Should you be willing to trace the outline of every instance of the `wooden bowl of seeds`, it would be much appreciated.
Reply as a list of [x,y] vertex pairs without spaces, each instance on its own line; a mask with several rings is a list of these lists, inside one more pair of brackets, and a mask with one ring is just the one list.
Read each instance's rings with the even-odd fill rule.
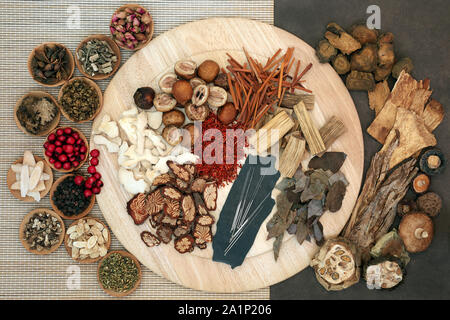
[[67,47],[57,42],[46,42],[39,45],[32,50],[28,58],[28,69],[30,74],[35,81],[44,86],[51,87],[56,87],[61,85],[73,76],[75,65],[73,55]]
[[[20,180],[16,179],[21,176],[19,169],[23,163],[25,157],[19,157],[12,165],[8,171],[7,176],[7,185],[12,195],[19,200],[26,202],[36,202],[35,198],[29,195],[22,197],[21,192]],[[44,160],[44,159],[38,156],[34,156],[34,162],[37,163],[42,160],[44,164],[42,173],[43,183],[39,182],[36,190],[39,194],[40,199],[44,198],[47,195],[51,188],[53,183],[53,173],[51,168]],[[40,191],[37,190],[43,189]]]
[[[92,35],[84,39],[78,46],[75,53],[76,58],[75,60],[77,67],[82,74],[87,77],[94,80],[101,80],[106,79],[113,75],[119,68],[121,61],[121,54],[120,49],[116,43],[110,37],[100,34]],[[87,55],[90,50],[96,53]]]
[[[103,105],[103,95],[101,90],[99,86],[92,80],[86,77],[74,77],[65,83],[61,88],[58,95],[58,104],[63,115],[69,120],[77,123],[81,123],[89,121],[94,119],[98,114],[101,110]],[[69,101],[71,101],[66,109],[65,105],[67,104],[65,95],[71,95],[68,88],[71,88],[72,84],[80,81],[84,82],[87,86],[83,87],[85,88],[90,87],[90,93],[94,93],[98,97],[98,101],[97,106],[95,110],[89,110],[89,114],[86,116],[84,109],[80,108],[73,102],[74,98],[70,97]],[[87,100],[91,99],[91,98],[95,100],[95,97],[93,97],[86,92],[86,95],[83,95],[83,102],[86,106],[82,107],[92,106],[92,102]],[[74,90],[78,96],[83,93],[79,89]],[[78,114],[78,118],[74,116]]]
[[64,243],[66,249],[69,255],[73,260],[83,264],[87,264],[96,262],[105,256],[110,248],[111,240],[110,232],[107,226],[101,220],[90,217],[88,218],[84,218],[74,221],[69,227],[66,232]]
[[95,194],[92,194],[90,201],[87,207],[80,213],[76,215],[66,215],[63,211],[59,209],[55,203],[54,199],[55,193],[59,185],[67,178],[75,176],[74,174],[68,174],[61,177],[55,181],[50,191],[50,203],[54,211],[61,217],[65,219],[71,220],[75,220],[80,219],[86,216],[92,209],[95,203]]
[[[61,114],[60,109],[56,100],[51,94],[43,91],[31,91],[20,98],[17,102],[14,109],[14,117],[17,127],[26,134],[32,136],[42,136],[46,135],[56,127],[59,123]],[[38,121],[37,112],[43,113],[45,117],[51,117],[52,119],[45,122],[41,129],[34,133],[30,132],[26,127],[31,124],[34,128],[34,123],[29,123],[30,120],[19,114],[22,110],[22,108],[26,108],[27,114],[31,112],[36,112],[36,117],[32,120]],[[53,110],[49,110],[48,102],[54,105],[55,109]],[[27,101],[37,101],[33,106],[26,104]],[[39,103],[45,99],[46,99],[48,103]],[[38,120],[44,121],[42,116],[40,116]],[[54,115],[50,113],[54,111]]]
[[[97,278],[100,286],[105,293],[112,296],[117,297],[121,297],[129,295],[135,291],[138,287],[141,281],[142,273],[141,267],[139,261],[133,255],[126,251],[121,250],[119,251],[111,251],[104,257],[100,261],[97,268]],[[109,259],[113,255],[120,255],[123,259],[123,257],[131,259],[137,269],[135,273],[119,274],[116,272],[120,272],[124,273],[124,268],[120,265],[114,265],[113,268],[116,273],[112,274],[113,273],[109,273],[109,278],[105,279],[104,269],[102,267],[103,263],[108,263]],[[115,280],[122,279],[126,281],[124,282],[130,281],[130,278],[135,280],[134,285],[124,291],[116,291],[109,288],[105,287],[104,282],[108,281],[113,284]],[[124,281],[120,281],[120,285],[123,285]]]
[[28,213],[23,219],[19,229],[19,234],[21,242],[25,249],[33,254],[42,255],[49,254],[57,250],[64,240],[65,228],[63,220],[54,212],[48,209],[42,208],[38,208]]

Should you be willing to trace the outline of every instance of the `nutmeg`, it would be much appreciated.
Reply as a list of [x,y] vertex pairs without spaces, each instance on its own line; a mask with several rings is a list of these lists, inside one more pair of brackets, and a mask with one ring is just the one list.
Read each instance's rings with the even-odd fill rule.
[[237,114],[237,111],[233,103],[229,102],[219,108],[218,113],[217,111],[218,119],[225,125],[227,125],[233,122]]
[[177,102],[183,105],[184,105],[190,100],[191,100],[193,94],[193,90],[189,82],[185,80],[177,80],[173,85],[172,89],[172,93]]
[[215,61],[211,60],[205,60],[198,68],[197,72],[199,77],[205,81],[207,82],[211,82],[215,79],[218,74],[220,69],[218,64]]

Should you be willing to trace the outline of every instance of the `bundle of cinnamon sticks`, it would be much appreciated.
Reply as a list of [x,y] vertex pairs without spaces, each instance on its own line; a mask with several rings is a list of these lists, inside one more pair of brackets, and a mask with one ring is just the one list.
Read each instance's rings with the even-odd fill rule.
[[[293,57],[294,48],[288,48],[284,55],[280,55],[282,50],[280,49],[271,57],[267,61],[264,66],[258,61],[250,56],[244,47],[244,51],[247,61],[242,65],[227,52],[229,66],[225,67],[228,71],[222,69],[222,72],[226,74],[229,88],[233,101],[234,105],[240,114],[237,120],[241,123],[244,129],[254,128],[267,112],[276,104],[280,105],[286,92],[294,93],[296,89],[311,93],[311,90],[304,87],[302,78],[312,66],[311,62],[300,72],[301,61]],[[288,75],[295,63],[295,70],[293,76]]]

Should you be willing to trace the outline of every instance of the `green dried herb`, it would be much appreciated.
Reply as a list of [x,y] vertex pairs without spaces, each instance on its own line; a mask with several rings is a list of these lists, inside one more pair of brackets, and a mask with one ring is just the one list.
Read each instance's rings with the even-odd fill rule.
[[139,279],[139,272],[138,268],[135,263],[131,258],[124,256],[118,253],[113,253],[102,261],[99,271],[99,278],[102,285],[105,289],[111,290],[118,293],[130,291],[136,284]]
[[61,80],[65,80],[69,78],[71,65],[70,64],[70,57],[65,48],[61,45],[55,45],[45,45],[42,47],[37,49],[31,61],[31,67],[33,78],[42,83],[50,85],[57,83]]
[[82,63],[82,67],[84,71],[92,76],[99,74],[108,74],[112,72],[117,61],[117,57],[114,52],[105,40],[94,39],[85,43],[76,53],[78,60]]
[[63,93],[59,102],[61,106],[71,119],[76,122],[86,120],[92,118],[99,107],[99,97],[96,90],[87,82],[81,79],[77,79],[68,85],[64,88]]

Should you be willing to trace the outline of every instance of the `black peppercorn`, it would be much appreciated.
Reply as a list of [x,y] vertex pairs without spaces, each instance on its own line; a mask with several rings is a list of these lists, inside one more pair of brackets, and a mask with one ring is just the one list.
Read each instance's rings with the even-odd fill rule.
[[57,187],[53,195],[52,199],[57,208],[67,216],[72,216],[80,214],[90,205],[91,197],[86,198],[84,195],[84,187],[79,185],[75,184],[73,175],[63,180]]

